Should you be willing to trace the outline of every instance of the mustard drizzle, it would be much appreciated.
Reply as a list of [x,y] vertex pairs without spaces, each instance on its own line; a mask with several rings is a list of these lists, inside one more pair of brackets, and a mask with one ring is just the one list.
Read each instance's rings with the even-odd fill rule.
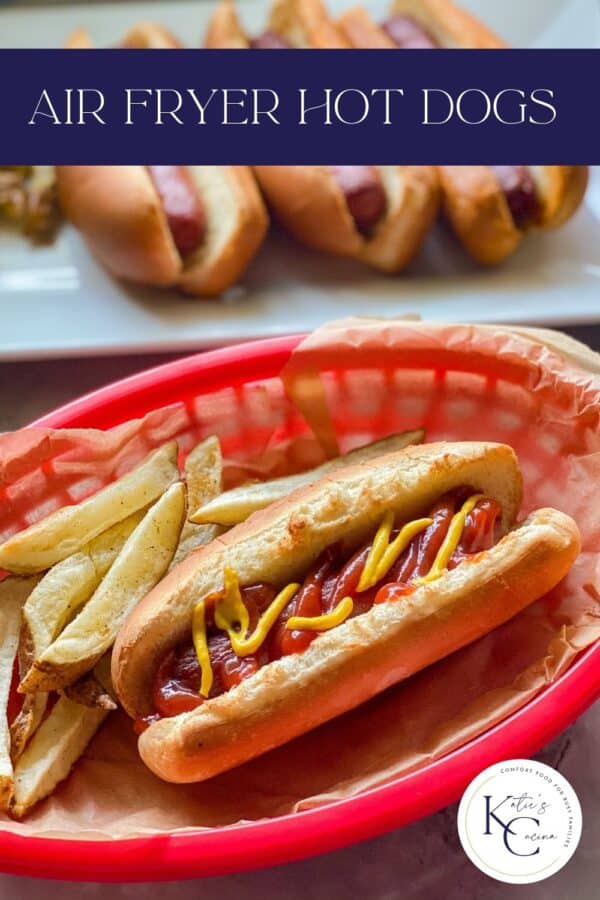
[[[261,616],[253,633],[248,636],[249,614],[242,598],[237,574],[230,567],[224,567],[224,592],[215,605],[214,621],[217,627],[228,634],[233,651],[241,658],[254,654],[261,646],[278,618],[300,588],[300,583],[287,584],[275,597]],[[432,524],[433,519],[428,517],[417,519],[405,524],[390,544],[390,537],[395,523],[392,511],[386,513],[376,533],[357,587],[359,593],[372,587],[386,575],[413,538]],[[459,543],[468,515],[484,495],[476,494],[468,498],[451,520],[447,533],[428,574],[413,581],[413,585],[426,585],[442,575]],[[194,609],[192,625],[193,641],[201,671],[200,694],[205,698],[209,696],[214,679],[207,642],[205,600],[200,600]],[[287,629],[325,631],[345,622],[352,612],[354,604],[351,597],[344,597],[330,613],[312,617],[291,616],[286,623]]]
[[286,628],[292,630],[303,630],[326,631],[342,623],[349,617],[353,610],[354,604],[352,598],[348,596],[342,599],[330,613],[320,615],[312,617],[295,616],[291,616],[286,623]]

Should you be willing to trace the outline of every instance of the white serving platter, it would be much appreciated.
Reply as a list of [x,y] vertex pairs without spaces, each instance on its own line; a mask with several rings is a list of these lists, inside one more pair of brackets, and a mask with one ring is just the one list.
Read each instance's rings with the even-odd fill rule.
[[[566,227],[558,232],[531,236],[505,265],[490,271],[475,268],[443,227],[436,227],[410,271],[389,279],[352,262],[330,258],[304,250],[275,229],[241,284],[222,299],[211,301],[184,298],[176,293],[134,288],[113,281],[92,259],[76,233],[66,225],[53,246],[35,249],[17,235],[0,231],[0,360],[173,350],[192,350],[260,337],[312,329],[324,321],[351,314],[401,315],[415,312],[426,318],[456,321],[509,321],[560,325],[600,321],[600,171],[594,171],[584,207]],[[198,46],[214,3],[156,2],[6,8],[0,11],[0,47],[57,47],[75,26],[89,27],[98,45],[114,43],[128,27],[145,18],[164,23],[189,44]],[[502,0],[465,0],[465,4],[516,46],[583,47],[600,46],[600,9],[595,0]],[[249,28],[260,29],[268,1],[242,0],[240,5]],[[332,0],[330,7],[335,13],[351,4],[350,0]],[[368,3],[376,14],[382,14],[387,2]]]

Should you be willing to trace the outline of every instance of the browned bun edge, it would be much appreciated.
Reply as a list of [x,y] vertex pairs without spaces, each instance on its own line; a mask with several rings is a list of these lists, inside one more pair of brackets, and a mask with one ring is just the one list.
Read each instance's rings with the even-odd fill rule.
[[178,49],[183,47],[181,41],[170,32],[166,27],[154,22],[144,21],[131,28],[126,34],[122,40],[120,46],[124,48],[141,49]]
[[347,42],[329,15],[322,0],[274,0],[271,9],[268,24],[268,28],[286,39],[293,47],[300,48],[331,49],[343,49],[349,46]]
[[186,293],[204,296],[218,295],[238,281],[262,244],[268,229],[269,221],[265,205],[251,170],[243,166],[203,166],[188,168],[197,184],[206,214],[207,233],[200,249],[187,259],[178,280],[178,286]]
[[588,169],[584,166],[530,166],[529,170],[534,180],[540,212],[535,222],[524,230],[515,225],[506,196],[493,170],[485,166],[440,166],[438,170],[442,187],[444,211],[461,243],[474,259],[485,265],[497,264],[511,254],[519,245],[526,231],[558,227],[563,224],[576,212],[584,197],[588,179]]
[[210,49],[249,49],[250,41],[242,26],[234,4],[233,0],[221,0],[216,7],[210,19],[204,38],[204,47]]
[[323,252],[355,258],[385,272],[397,272],[409,263],[419,249],[438,211],[440,194],[438,176],[434,167],[416,166],[377,167],[386,196],[387,210],[370,235],[364,236],[358,230],[350,212],[342,190],[329,170],[323,166],[256,166],[255,173],[268,203],[277,219],[295,238],[306,246]]
[[[121,48],[154,49],[178,49],[184,45],[165,27],[157,23],[151,22],[141,22],[131,28],[126,34],[120,43]],[[71,32],[64,45],[65,49],[89,49],[94,46],[91,36],[86,28],[77,28]]]
[[419,250],[438,213],[441,193],[439,179],[436,168],[432,166],[399,166],[395,167],[377,167],[385,190],[388,206],[386,214],[367,238],[363,238],[363,244],[359,257],[364,262],[384,272],[395,273],[400,271],[411,262]]
[[275,217],[298,241],[311,248],[333,254],[354,257],[359,257],[364,241],[356,227],[341,189],[330,172],[324,166],[255,166],[254,170],[260,186]]
[[157,193],[144,166],[58,166],[56,172],[59,201],[64,214],[82,234],[93,254],[112,274],[129,281],[160,286],[173,284],[177,280],[181,267],[181,260],[175,245]]
[[[266,28],[278,34],[295,48],[344,48],[348,45],[327,12],[322,0],[275,0],[271,8]],[[249,49],[251,40],[242,25],[233,0],[221,0],[211,18],[205,35],[204,47],[216,49]]]
[[484,166],[439,166],[438,170],[442,188],[444,212],[457,236],[469,254],[478,262],[485,265],[491,265],[499,263],[516,250],[524,234],[515,224],[504,192],[491,168]]
[[169,649],[190,637],[193,608],[201,598],[222,589],[224,566],[235,569],[243,586],[266,580],[279,587],[304,576],[310,565],[325,548],[339,541],[350,552],[373,534],[385,513],[390,510],[405,520],[424,514],[441,495],[465,484],[498,500],[503,508],[503,531],[514,523],[522,497],[522,481],[514,451],[506,445],[478,442],[424,444],[333,472],[312,485],[291,493],[287,498],[257,512],[176,567],[137,607],[118,634],[112,658],[112,675],[116,691],[127,713],[136,718],[152,711],[151,686],[158,663]]
[[389,12],[405,15],[413,19],[425,28],[441,48],[501,49],[507,46],[505,41],[498,36],[474,16],[450,0],[394,0]]
[[257,756],[357,706],[378,693],[489,632],[554,587],[565,576],[581,548],[578,529],[571,518],[550,508],[535,512],[493,548],[399,601],[384,603],[330,631],[318,636],[306,651],[271,663],[239,686],[189,713],[154,723],[139,738],[139,752],[146,765],[161,778],[174,782],[202,781]]
[[530,166],[529,169],[535,182],[541,209],[540,218],[536,225],[541,228],[558,228],[571,218],[582,203],[588,183],[589,173],[588,166]]
[[199,249],[184,262],[178,253],[159,197],[145,166],[59,166],[56,171],[59,200],[64,214],[82,234],[92,252],[113,275],[137,283],[159,286],[177,285],[187,293],[203,296],[218,295],[238,280],[264,239],[269,224],[266,209],[251,172],[247,167],[189,167],[206,214],[207,232]]

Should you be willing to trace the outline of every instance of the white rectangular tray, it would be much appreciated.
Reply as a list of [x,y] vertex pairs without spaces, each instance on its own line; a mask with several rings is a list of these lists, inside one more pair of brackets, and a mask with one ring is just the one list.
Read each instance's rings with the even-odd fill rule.
[[[595,171],[583,210],[562,231],[530,237],[504,266],[488,271],[474,268],[444,228],[437,226],[410,271],[396,277],[383,277],[359,265],[306,251],[275,229],[239,287],[222,300],[210,301],[183,298],[179,294],[125,286],[112,280],[91,258],[76,233],[65,226],[54,246],[35,249],[18,236],[0,231],[0,360],[162,350],[192,350],[253,338],[311,329],[323,321],[351,314],[398,315],[409,312],[428,318],[461,321],[505,321],[561,324],[600,321],[600,171]],[[213,3],[161,2],[1,9],[0,13],[0,47],[59,46],[75,26],[89,27],[98,45],[114,43],[129,26],[145,18],[162,22],[193,45],[199,45]],[[600,31],[600,13],[594,0],[541,0],[535,4],[514,0],[471,0],[465,3],[516,46],[598,46]],[[260,29],[268,0],[241,2],[248,26]],[[330,7],[335,12],[351,5],[350,0],[332,0]],[[386,3],[368,4],[380,14]]]

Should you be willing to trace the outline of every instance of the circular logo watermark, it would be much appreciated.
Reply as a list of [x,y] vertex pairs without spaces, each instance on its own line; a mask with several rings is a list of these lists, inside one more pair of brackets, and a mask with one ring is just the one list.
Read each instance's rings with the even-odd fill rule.
[[548,878],[564,866],[575,852],[581,836],[582,816],[579,800],[569,782],[554,768],[532,760],[515,759],[493,765],[482,772],[473,780],[463,795],[458,812],[458,830],[461,843],[468,857],[486,875],[503,882],[521,884],[536,882]]

